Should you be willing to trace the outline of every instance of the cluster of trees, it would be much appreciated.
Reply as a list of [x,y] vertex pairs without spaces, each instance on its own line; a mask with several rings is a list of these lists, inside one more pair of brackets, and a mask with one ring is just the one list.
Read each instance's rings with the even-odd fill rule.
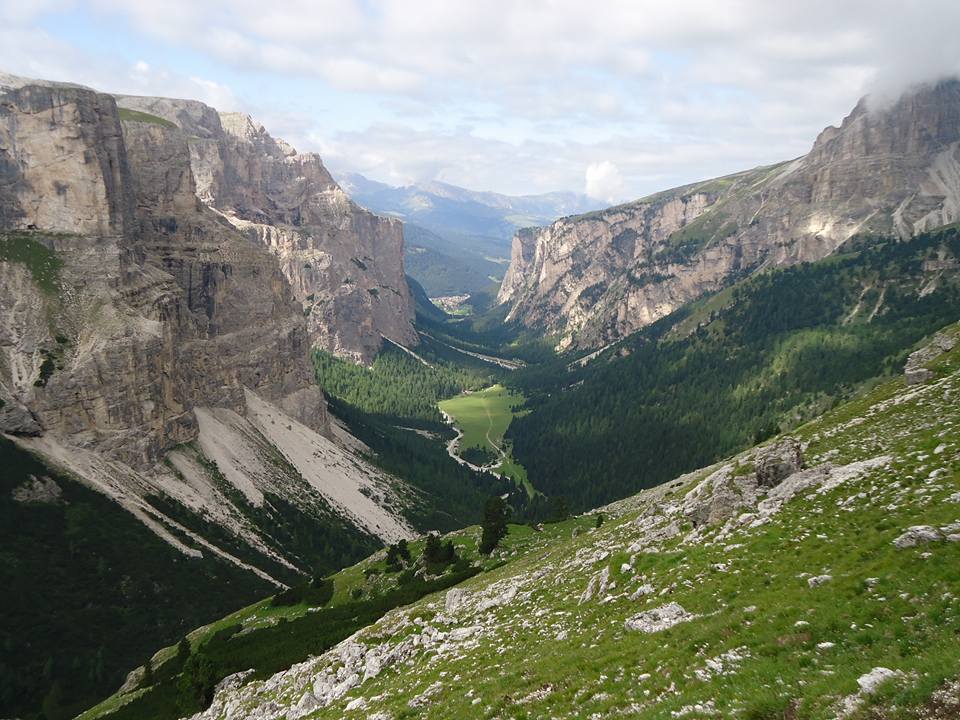
[[423,554],[424,563],[427,568],[433,570],[446,567],[458,560],[458,556],[452,541],[441,542],[439,535],[435,533],[429,533],[426,537]]
[[304,603],[317,607],[324,606],[333,598],[335,587],[332,578],[315,577],[310,583],[290,587],[275,595],[270,602],[273,607],[290,606]]
[[340,359],[324,351],[316,350],[313,357],[317,380],[326,393],[366,413],[400,419],[417,419],[438,422],[443,421],[436,406],[439,400],[452,397],[465,390],[477,390],[491,383],[491,374],[464,368],[445,361],[434,361],[428,366],[394,346],[387,344],[369,368]]
[[387,570],[390,572],[398,572],[411,563],[411,556],[408,544],[406,539],[401,539],[396,543],[392,544],[387,548],[386,559]]
[[898,373],[914,343],[960,316],[960,272],[943,270],[934,287],[923,269],[924,260],[937,253],[960,257],[960,231],[952,228],[900,242],[861,238],[826,260],[760,274],[740,283],[729,306],[704,317],[691,333],[670,332],[697,307],[687,308],[626,340],[629,357],[600,358],[582,368],[566,371],[566,358],[505,378],[527,396],[531,414],[515,419],[507,434],[513,442],[513,454],[546,495],[567,497],[575,510],[587,509],[649,487],[716,460],[827,409],[868,380],[887,373]]

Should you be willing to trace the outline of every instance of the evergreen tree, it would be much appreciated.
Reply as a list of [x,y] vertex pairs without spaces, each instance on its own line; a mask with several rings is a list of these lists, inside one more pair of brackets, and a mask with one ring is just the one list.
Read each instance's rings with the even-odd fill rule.
[[191,651],[191,645],[189,640],[184,636],[179,642],[177,648],[177,658],[181,665],[189,658]]
[[490,555],[507,532],[508,509],[504,500],[498,496],[491,496],[485,504],[481,541],[479,547],[479,553]]
[[154,684],[154,676],[152,664],[152,659],[148,658],[145,663],[143,675],[140,686],[145,688]]
[[434,533],[427,534],[423,555],[425,562],[429,564],[438,564],[443,562],[443,549],[438,535]]
[[218,675],[216,667],[211,659],[202,651],[198,651],[190,656],[185,664],[180,676],[179,687],[184,707],[205,709],[213,699],[213,692],[218,680]]

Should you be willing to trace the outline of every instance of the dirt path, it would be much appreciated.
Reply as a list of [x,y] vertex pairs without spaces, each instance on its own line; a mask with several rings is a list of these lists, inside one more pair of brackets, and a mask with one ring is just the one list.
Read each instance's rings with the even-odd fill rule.
[[490,436],[493,424],[493,419],[490,413],[489,407],[485,407],[485,411],[488,418],[488,428],[485,436],[487,441],[497,452],[500,456],[500,460],[492,464],[492,466],[497,466],[506,461],[507,461],[507,456],[502,447],[497,444]]

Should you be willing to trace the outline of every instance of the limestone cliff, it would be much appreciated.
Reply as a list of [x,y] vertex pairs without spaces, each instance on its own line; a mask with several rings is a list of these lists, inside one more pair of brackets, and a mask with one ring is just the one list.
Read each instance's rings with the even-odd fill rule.
[[500,289],[499,301],[510,305],[508,318],[558,334],[560,347],[597,347],[654,322],[698,296],[723,288],[743,275],[770,266],[817,260],[831,253],[856,232],[894,233],[903,237],[960,219],[960,80],[951,80],[913,90],[888,107],[873,107],[863,99],[840,126],[824,129],[806,157],[670,190],[603,211],[561,219],[549,227],[522,231],[514,237],[511,264]]
[[297,152],[284,141],[271,137],[264,127],[245,114],[220,113],[198,102],[156,98],[119,96],[120,106],[149,113],[177,124],[189,137],[191,163],[197,182],[196,193],[204,204],[216,210],[247,237],[274,252],[305,313],[311,342],[336,354],[362,362],[372,361],[385,336],[408,347],[419,342],[413,327],[414,308],[404,274],[402,224],[397,220],[376,216],[353,203],[328,173],[318,154]]
[[[329,419],[308,358],[312,340],[298,295],[280,266],[286,262],[201,201],[192,159],[195,143],[183,129],[151,114],[119,112],[113,98],[83,87],[0,76],[0,430],[116,500],[186,555],[209,553],[271,580],[310,570],[309,564],[273,535],[294,513],[367,537],[394,538],[411,533],[400,511],[413,494],[404,484],[374,469],[353,452],[358,445]],[[252,550],[235,556],[236,545],[208,532],[212,523]],[[162,509],[171,503],[181,508],[174,516]]]

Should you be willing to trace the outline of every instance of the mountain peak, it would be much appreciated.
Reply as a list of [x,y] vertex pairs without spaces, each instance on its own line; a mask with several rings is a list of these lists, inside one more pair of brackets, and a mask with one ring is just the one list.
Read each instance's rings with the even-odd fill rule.
[[808,154],[797,160],[669,190],[630,204],[558,222],[533,234],[516,235],[512,261],[500,291],[499,301],[511,304],[508,317],[533,327],[545,326],[563,336],[559,346],[598,347],[656,321],[697,296],[718,290],[757,269],[819,259],[833,252],[854,234],[869,232],[905,237],[960,219],[960,80],[950,79],[914,88],[888,106],[876,106],[864,97],[840,125],[822,130]]

